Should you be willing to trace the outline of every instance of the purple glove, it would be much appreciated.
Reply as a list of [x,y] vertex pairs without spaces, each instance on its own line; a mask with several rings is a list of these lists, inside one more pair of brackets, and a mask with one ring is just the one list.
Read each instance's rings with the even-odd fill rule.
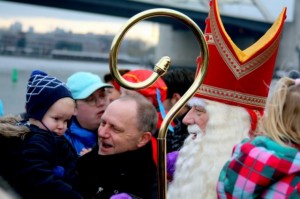
[[109,198],[112,199],[132,199],[132,197],[126,193],[118,193],[120,194],[116,194]]
[[172,178],[175,171],[175,165],[178,155],[179,152],[178,151],[174,151],[169,153],[168,152],[166,159],[167,157],[166,163],[167,161],[166,165],[167,163],[167,172]]

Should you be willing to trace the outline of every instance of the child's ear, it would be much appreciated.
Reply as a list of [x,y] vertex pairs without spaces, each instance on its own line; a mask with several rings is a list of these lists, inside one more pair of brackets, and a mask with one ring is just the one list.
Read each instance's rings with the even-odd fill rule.
[[141,137],[137,146],[139,147],[143,147],[145,145],[150,141],[152,136],[151,132],[146,132],[144,133],[143,133],[142,137]]

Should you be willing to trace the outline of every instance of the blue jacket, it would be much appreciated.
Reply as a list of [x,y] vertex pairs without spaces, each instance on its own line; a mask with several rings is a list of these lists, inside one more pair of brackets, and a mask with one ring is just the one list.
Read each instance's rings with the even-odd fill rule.
[[78,156],[80,156],[80,152],[81,152],[83,148],[86,148],[87,149],[95,147],[97,144],[97,133],[95,132],[93,132],[83,128],[80,126],[75,118],[73,118],[70,126],[66,132],[64,133],[65,137],[71,144],[75,150]]

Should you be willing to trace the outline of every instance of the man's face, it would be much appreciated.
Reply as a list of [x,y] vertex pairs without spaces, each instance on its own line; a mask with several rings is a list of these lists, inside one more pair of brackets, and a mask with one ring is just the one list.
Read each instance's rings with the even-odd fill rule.
[[93,131],[97,130],[99,126],[101,117],[103,114],[106,108],[109,103],[109,100],[105,91],[104,88],[102,88],[97,90],[88,97],[85,99],[81,100],[77,100],[77,111],[76,116],[79,123],[82,127],[87,129]]
[[[192,125],[196,125],[204,132],[205,132],[206,126],[209,119],[208,113],[207,112],[204,107],[200,106],[193,106],[186,115],[183,119],[183,123],[187,125],[188,126]],[[200,133],[198,132],[190,132],[192,130],[189,130],[189,132],[190,134],[194,134],[196,136],[197,133]]]
[[120,153],[137,149],[140,145],[140,141],[143,134],[143,132],[140,132],[137,127],[137,113],[136,111],[137,107],[135,102],[131,100],[126,100],[124,101],[120,100],[116,100],[111,103],[107,108],[101,119],[101,122],[98,131],[98,139],[99,149],[98,154],[103,155],[107,155]]

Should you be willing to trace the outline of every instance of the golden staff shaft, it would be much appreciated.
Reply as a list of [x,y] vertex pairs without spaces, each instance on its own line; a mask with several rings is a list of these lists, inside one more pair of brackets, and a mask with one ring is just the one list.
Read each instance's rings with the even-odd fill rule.
[[112,74],[121,86],[130,89],[138,89],[145,88],[153,84],[157,80],[159,76],[163,76],[166,72],[170,65],[171,60],[167,56],[160,59],[160,61],[155,65],[154,72],[148,79],[142,82],[138,83],[134,83],[126,81],[120,74],[117,67],[117,56],[119,48],[123,38],[129,29],[134,25],[142,20],[152,17],[157,16],[162,16],[171,17],[177,19],[182,22],[190,28],[195,36],[199,44],[200,48],[200,55],[202,59],[201,68],[199,72],[195,78],[194,82],[188,90],[176,104],[172,108],[168,113],[164,119],[160,128],[158,136],[158,156],[159,160],[158,171],[158,195],[159,199],[165,199],[166,197],[167,184],[166,175],[166,133],[169,125],[176,115],[185,105],[190,98],[195,94],[197,90],[200,86],[202,82],[207,70],[208,60],[208,51],[207,44],[201,29],[197,26],[195,22],[185,15],[177,11],[169,9],[157,8],[159,9],[153,9],[147,10],[136,15],[129,19],[119,32],[115,37],[113,41],[111,46],[110,57],[110,70]]

